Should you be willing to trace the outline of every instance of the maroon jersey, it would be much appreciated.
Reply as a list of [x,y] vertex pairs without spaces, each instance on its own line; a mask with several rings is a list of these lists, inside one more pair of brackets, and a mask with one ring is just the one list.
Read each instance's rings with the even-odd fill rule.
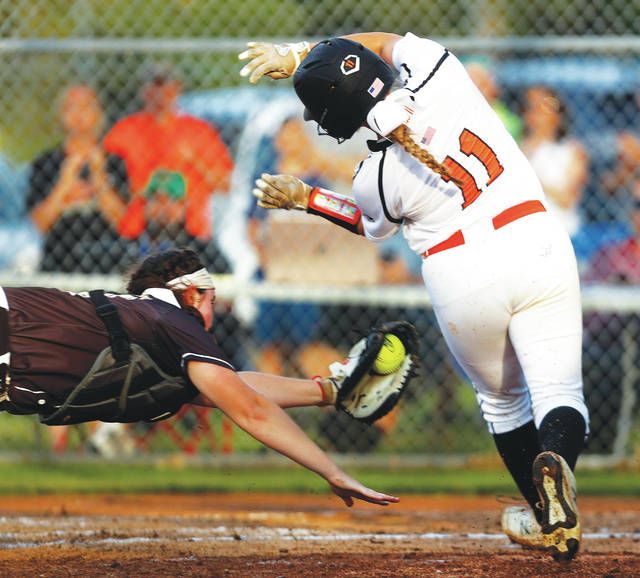
[[[60,403],[88,372],[100,352],[109,345],[108,333],[87,293],[73,293],[43,288],[4,288],[9,307],[11,385],[9,389],[9,411],[13,413],[36,413],[46,405]],[[161,369],[170,375],[183,376],[188,383],[187,364],[190,360],[204,361],[235,370],[211,334],[206,331],[197,319],[179,307],[150,296],[105,294],[116,307],[123,325],[131,341],[144,348]]]

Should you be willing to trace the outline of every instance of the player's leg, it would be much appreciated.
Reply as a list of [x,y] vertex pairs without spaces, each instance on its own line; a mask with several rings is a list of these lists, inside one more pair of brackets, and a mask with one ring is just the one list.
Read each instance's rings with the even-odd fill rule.
[[[503,529],[512,540],[527,546],[553,549],[554,554],[570,557],[577,551],[580,537],[580,528],[572,490],[575,486],[570,468],[562,463],[563,458],[552,452],[544,452],[545,447],[552,447],[569,455],[566,449],[560,447],[562,434],[572,429],[570,439],[575,439],[573,428],[563,413],[561,417],[562,428],[556,422],[558,415],[552,413],[549,420],[542,424],[542,439],[533,419],[529,390],[519,379],[519,365],[510,343],[505,327],[499,314],[478,318],[476,306],[466,307],[458,303],[436,310],[446,340],[454,355],[473,383],[481,410],[491,432],[501,457],[530,508],[526,510],[506,509],[503,518]],[[554,521],[549,522],[549,512],[561,501],[567,528],[558,529]],[[561,490],[552,495],[544,492],[546,478]],[[464,327],[466,323],[473,340],[450,328]],[[552,469],[548,456],[558,456]],[[539,477],[545,467],[551,474]],[[583,435],[584,429],[577,428],[578,435]],[[545,508],[539,510],[540,501]],[[481,298],[480,291],[474,297]]]
[[[522,495],[533,508],[539,499],[532,478],[532,465],[541,448],[532,415],[528,389],[522,380],[520,366],[508,336],[510,317],[509,311],[500,300],[493,285],[474,291],[473,295],[437,306],[435,312],[447,345],[472,383],[483,416],[493,437],[499,453]],[[483,316],[478,315],[479,310],[483,310]]]
[[[561,559],[571,559],[578,551],[581,538],[581,527],[576,500],[576,484],[573,471],[578,456],[583,447],[588,417],[581,394],[581,383],[579,377],[579,364],[571,354],[567,336],[561,336],[554,342],[544,356],[549,364],[534,363],[541,341],[530,345],[527,352],[524,370],[530,385],[530,393],[542,451],[533,462],[532,479],[540,499],[540,509],[537,515],[541,528],[544,547],[551,550],[555,557]],[[552,371],[543,375],[537,373],[545,368],[562,367],[561,371]],[[532,337],[529,330],[526,337]]]
[[[510,244],[502,241],[497,231],[491,231],[481,241],[469,243],[426,259],[423,264],[423,276],[434,306],[434,312],[448,347],[473,385],[482,414],[495,441],[499,453],[525,499],[533,508],[538,498],[532,481],[531,466],[541,448],[532,426],[533,419],[528,390],[521,378],[519,363],[509,339],[508,332],[511,316],[512,277],[518,275],[519,260],[517,255],[510,256]],[[512,263],[504,262],[511,257]]]
[[[444,254],[439,262],[436,258],[424,262],[423,273],[434,303],[434,309],[448,346],[473,383],[483,415],[493,435],[499,451],[522,493],[532,508],[526,519],[528,528],[537,526],[532,514],[540,495],[534,483],[532,466],[542,446],[534,431],[533,416],[528,390],[519,379],[520,352],[516,355],[511,347],[508,333],[512,315],[517,311],[521,293],[529,297],[535,293],[531,301],[544,300],[546,291],[544,266],[547,261],[555,262],[553,239],[540,239],[540,230],[532,217],[532,222],[522,231],[502,229],[501,234],[489,239],[480,246],[466,246]],[[557,272],[551,271],[550,278]],[[562,268],[559,258],[557,265]]]
[[529,389],[534,419],[542,451],[534,461],[532,475],[541,503],[541,526],[544,544],[558,558],[571,559],[578,550],[581,537],[581,529],[576,500],[576,487],[573,469],[584,444],[584,440],[588,427],[588,412],[584,401],[581,372],[582,326],[580,297],[577,271],[570,245],[563,234],[551,239],[550,249],[544,259],[532,260],[531,274],[537,285],[534,293],[524,284],[510,326],[510,337],[519,360]]
[[539,497],[533,481],[533,465],[536,458],[542,451],[538,437],[538,432],[532,419],[524,425],[511,431],[493,435],[494,441],[500,455],[521,493],[540,522],[540,512],[536,507]]
[[532,410],[542,449],[555,452],[562,456],[572,470],[583,447],[588,423],[588,412],[584,400],[581,370],[582,331],[578,283],[574,289],[564,289],[554,296],[550,294],[545,302],[537,302],[535,306],[525,308],[513,316],[510,328],[510,336],[518,356],[531,398]]

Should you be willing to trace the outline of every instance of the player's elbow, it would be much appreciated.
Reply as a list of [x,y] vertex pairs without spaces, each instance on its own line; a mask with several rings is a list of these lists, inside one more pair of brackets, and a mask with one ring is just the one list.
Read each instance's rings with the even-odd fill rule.
[[249,432],[259,431],[264,424],[270,419],[270,409],[272,404],[265,397],[255,393],[247,397],[232,417],[233,421],[242,429]]

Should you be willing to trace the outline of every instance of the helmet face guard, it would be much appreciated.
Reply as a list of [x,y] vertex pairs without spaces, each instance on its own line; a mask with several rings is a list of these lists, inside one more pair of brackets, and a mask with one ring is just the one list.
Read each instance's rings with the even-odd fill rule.
[[295,91],[305,107],[304,120],[314,120],[329,135],[341,141],[351,138],[358,129],[365,124],[367,114],[375,104],[386,97],[396,77],[395,72],[377,55],[360,44],[345,38],[331,38],[317,44],[302,62],[293,77]]

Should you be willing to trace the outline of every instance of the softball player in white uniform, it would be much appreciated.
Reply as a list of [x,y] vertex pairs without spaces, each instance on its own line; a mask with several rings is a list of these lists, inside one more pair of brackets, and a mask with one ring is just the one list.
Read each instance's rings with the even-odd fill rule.
[[565,230],[547,210],[542,187],[527,160],[455,56],[438,43],[409,34],[403,37],[381,32],[325,40],[312,47],[305,43],[285,45],[254,43],[239,57],[250,61],[241,72],[255,82],[264,74],[279,79],[294,74],[294,86],[306,109],[305,117],[315,120],[324,131],[339,139],[349,138],[363,123],[379,135],[370,145],[370,155],[357,167],[353,183],[354,200],[330,191],[315,189],[288,175],[262,175],[255,192],[261,205],[272,208],[297,208],[318,214],[377,242],[402,230],[411,248],[423,257],[423,277],[445,340],[472,383],[483,415],[503,459],[531,509],[509,507],[502,518],[505,532],[518,543],[549,549],[557,559],[571,559],[578,550],[581,536],[572,472],[588,428],[588,412],[583,399],[581,371],[582,322],[578,274],[574,252]]

